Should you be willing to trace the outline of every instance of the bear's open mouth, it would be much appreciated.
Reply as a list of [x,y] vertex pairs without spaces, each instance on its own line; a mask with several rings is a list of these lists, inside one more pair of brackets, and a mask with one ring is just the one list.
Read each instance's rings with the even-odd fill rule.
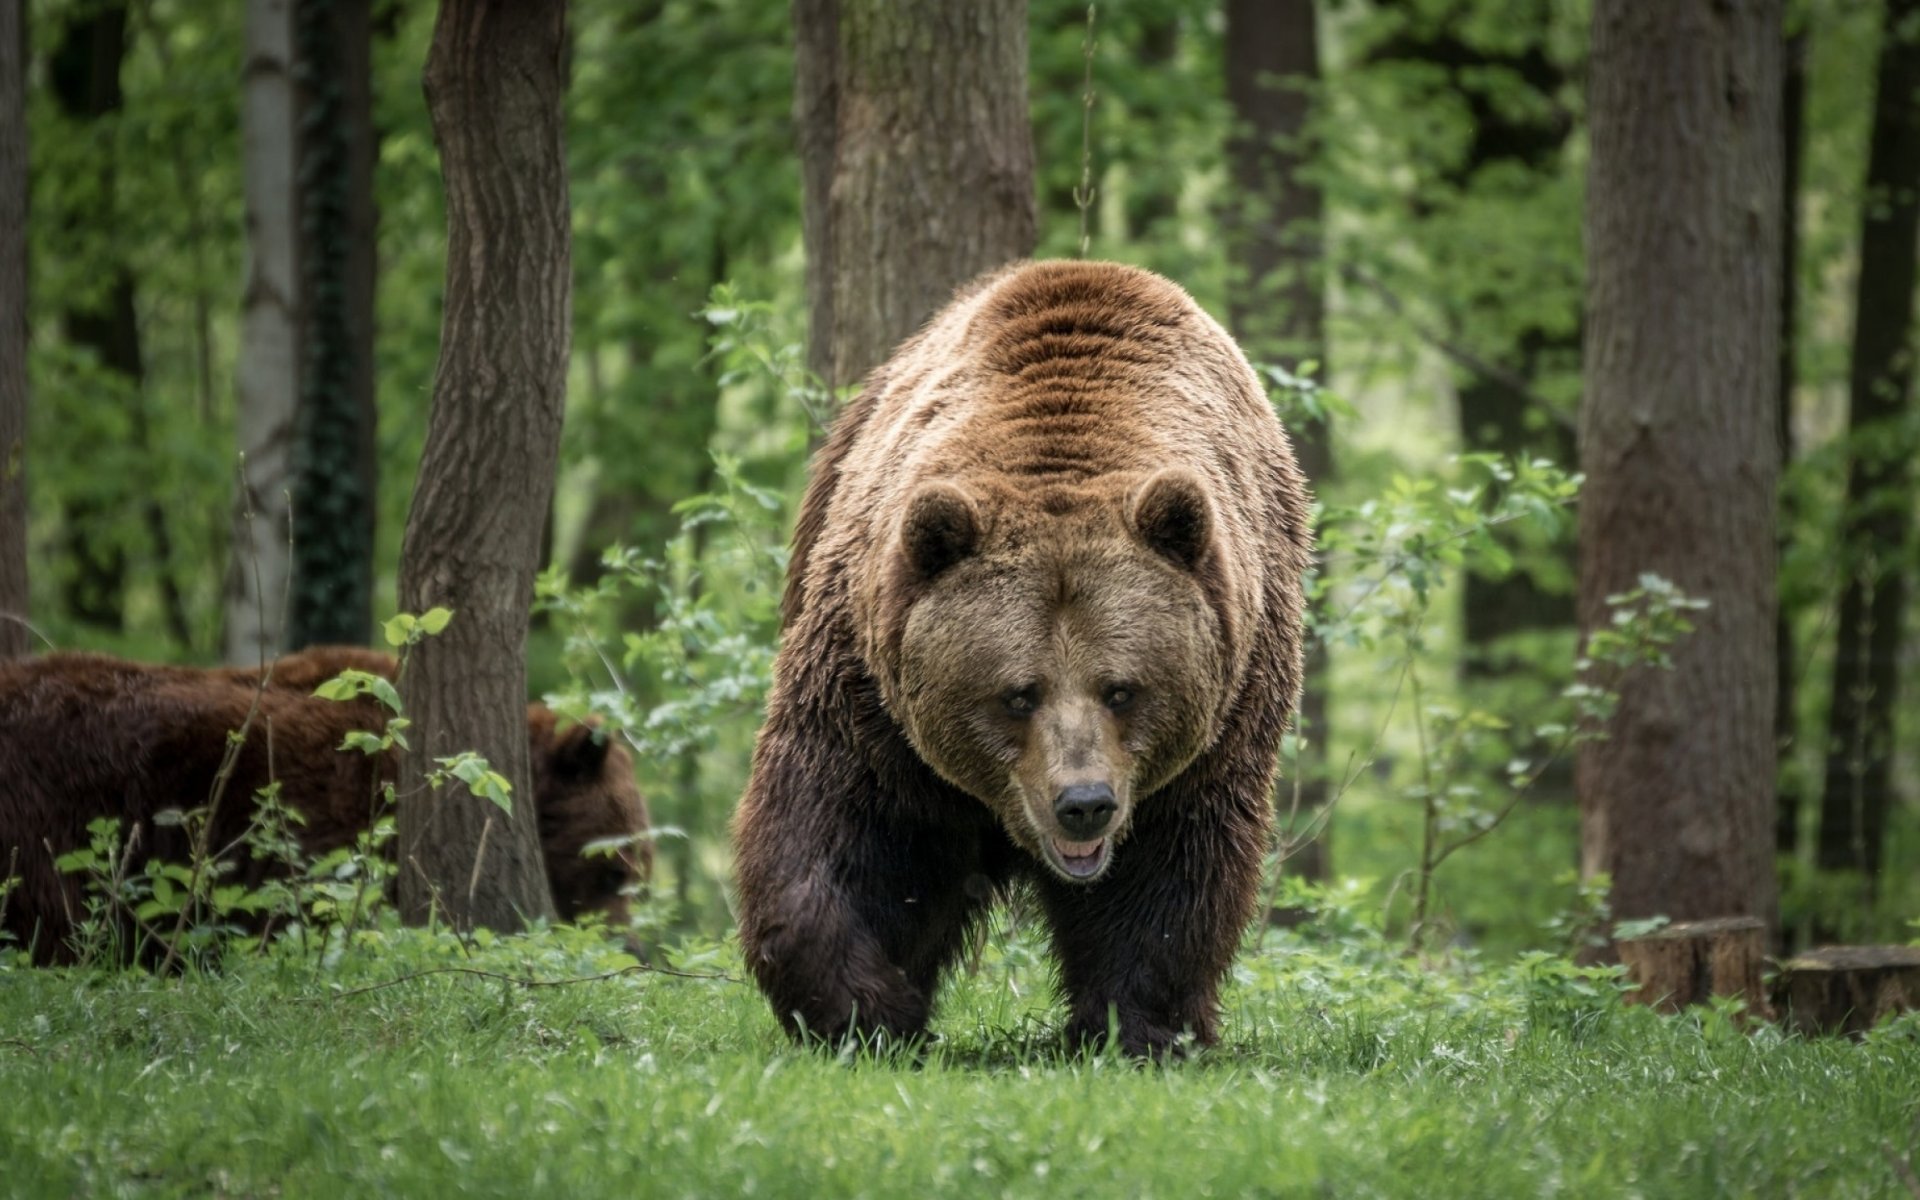
[[1047,847],[1056,865],[1070,878],[1084,880],[1097,876],[1107,864],[1109,840],[1104,837],[1090,842],[1070,842],[1057,838],[1047,838]]

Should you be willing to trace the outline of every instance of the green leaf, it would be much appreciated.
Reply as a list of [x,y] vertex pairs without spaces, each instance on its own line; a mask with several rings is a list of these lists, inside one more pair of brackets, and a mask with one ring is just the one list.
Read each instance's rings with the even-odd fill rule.
[[466,784],[470,792],[478,798],[489,800],[508,814],[512,813],[511,786],[508,780],[493,770],[486,759],[469,751],[455,756],[436,759],[452,775]]
[[377,735],[364,731],[350,731],[343,739],[340,750],[356,749],[367,755],[379,754],[388,747],[386,740]]
[[435,607],[420,616],[418,621],[419,629],[427,636],[437,636],[446,629],[453,615],[453,611],[443,607]]

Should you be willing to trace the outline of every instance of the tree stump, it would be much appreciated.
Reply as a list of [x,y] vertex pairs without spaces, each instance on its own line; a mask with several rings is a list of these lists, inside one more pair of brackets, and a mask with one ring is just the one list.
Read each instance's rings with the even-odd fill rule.
[[1649,935],[1619,941],[1615,946],[1631,980],[1641,987],[1627,996],[1628,1003],[1654,1005],[1669,1013],[1706,1001],[1714,995],[1744,999],[1751,1014],[1764,1018],[1772,1016],[1761,982],[1761,969],[1767,947],[1765,922],[1751,916],[1672,923]]
[[1805,1034],[1833,1033],[1858,1034],[1866,1031],[1887,1014],[1920,1008],[1920,947],[1890,946],[1830,946],[1814,949],[1784,962],[1774,988],[1775,1005],[1784,1013],[1791,1027]]

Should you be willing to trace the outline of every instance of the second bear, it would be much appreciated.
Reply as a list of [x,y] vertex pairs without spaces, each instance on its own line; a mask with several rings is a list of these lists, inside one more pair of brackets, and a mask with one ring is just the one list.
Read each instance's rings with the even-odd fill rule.
[[[373,820],[377,784],[393,777],[394,759],[338,749],[347,731],[383,729],[387,712],[370,698],[338,703],[310,696],[312,688],[347,667],[392,677],[394,659],[370,650],[325,646],[278,659],[268,688],[257,688],[258,670],[151,666],[93,654],[63,653],[0,664],[0,877],[10,869],[20,882],[7,900],[4,928],[41,963],[67,961],[72,921],[86,910],[78,881],[55,870],[54,857],[88,845],[87,823],[112,816],[140,829],[134,862],[188,860],[187,836],[181,827],[154,823],[155,813],[207,805],[230,732],[240,729],[258,699],[252,725],[218,809],[210,842],[219,847],[234,842],[248,822],[256,789],[277,778],[285,801],[308,818],[296,831],[307,854],[317,856],[349,843]],[[626,750],[591,726],[561,728],[552,710],[533,704],[528,712],[534,795],[556,908],[568,919],[596,909],[618,924],[627,918],[629,892],[644,880],[652,856],[644,837],[613,857],[583,857],[588,842],[643,835],[649,823]],[[256,885],[271,868],[238,852],[233,880]]]

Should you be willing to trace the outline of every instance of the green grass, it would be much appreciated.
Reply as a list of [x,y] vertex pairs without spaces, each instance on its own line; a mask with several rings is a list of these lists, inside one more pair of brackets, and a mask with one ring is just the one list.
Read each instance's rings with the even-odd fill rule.
[[[1422,970],[1355,931],[1280,939],[1243,958],[1230,991],[1223,1046],[1172,1068],[1061,1054],[1036,948],[1001,935],[944,997],[937,1044],[916,1057],[835,1056],[790,1048],[750,985],[645,975],[541,989],[446,974],[345,994],[438,963],[559,977],[619,964],[573,932],[499,942],[470,961],[447,939],[389,933],[329,966],[287,955],[235,962],[226,974],[160,982],[137,974],[0,970],[0,1193],[23,1196],[121,1195],[1114,1196],[1899,1196],[1903,1188],[1882,1144],[1911,1157],[1920,1109],[1920,1024],[1911,1017],[1858,1044],[1743,1032],[1721,1011],[1670,1019],[1622,1006],[1609,982],[1545,958],[1492,971],[1467,963]],[[729,965],[725,947],[682,965]]]

